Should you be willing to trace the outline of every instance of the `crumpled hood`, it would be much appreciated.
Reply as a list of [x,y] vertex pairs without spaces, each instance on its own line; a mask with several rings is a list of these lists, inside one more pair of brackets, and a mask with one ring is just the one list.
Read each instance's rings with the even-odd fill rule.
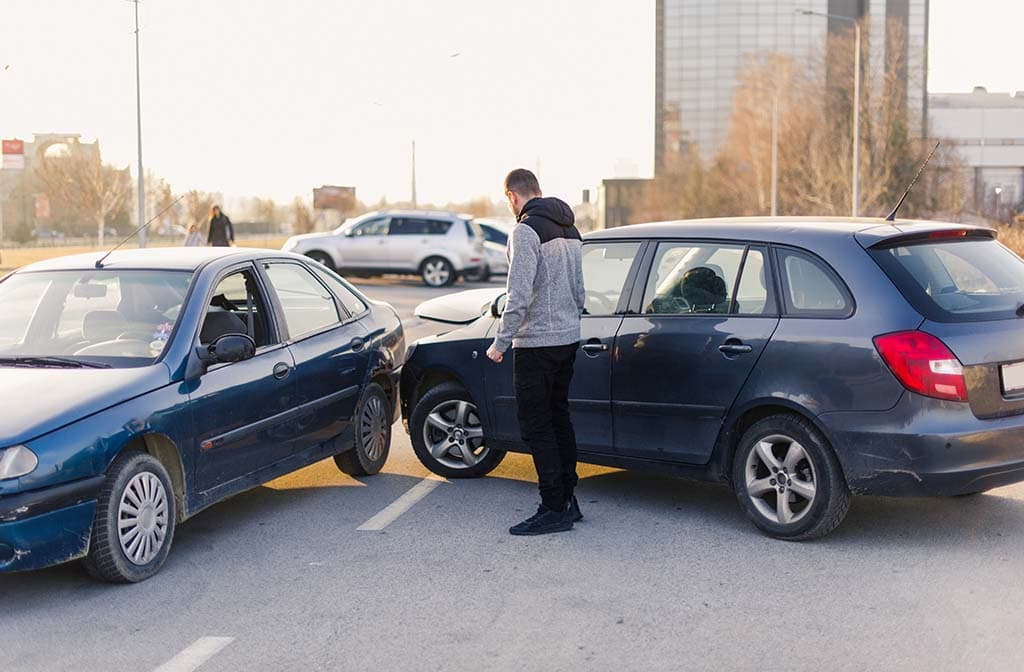
[[518,218],[519,223],[529,217],[536,216],[542,217],[564,227],[572,226],[576,220],[572,209],[566,202],[554,197],[538,197],[532,199],[525,204]]
[[168,384],[169,374],[167,367],[162,364],[137,368],[115,369],[73,369],[0,367],[0,398],[5,401],[0,413],[0,448],[23,443],[117,404]]

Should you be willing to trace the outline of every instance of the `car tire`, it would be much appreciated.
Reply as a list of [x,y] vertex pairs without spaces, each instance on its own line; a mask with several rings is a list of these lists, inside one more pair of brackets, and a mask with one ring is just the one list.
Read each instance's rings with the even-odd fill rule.
[[353,417],[354,447],[333,457],[336,465],[343,473],[353,476],[367,476],[379,473],[386,463],[390,449],[392,423],[390,407],[387,395],[378,383],[370,383],[366,388],[357,406]]
[[98,498],[89,551],[84,561],[85,568],[94,578],[113,583],[133,583],[145,580],[156,574],[164,564],[172,544],[176,522],[176,509],[173,489],[168,473],[160,461],[147,453],[127,452],[119,456],[111,466]]
[[784,540],[801,541],[825,536],[841,523],[849,510],[851,496],[838,460],[828,442],[810,422],[796,415],[782,414],[768,417],[757,422],[743,433],[733,459],[732,482],[740,506],[757,527],[769,535]]
[[451,262],[443,257],[437,256],[426,258],[420,265],[419,274],[425,285],[436,288],[449,286],[455,282],[457,278],[457,274]]
[[314,250],[307,253],[305,256],[333,271],[336,270],[335,264],[331,256],[326,252],[319,250]]
[[458,384],[444,383],[429,390],[418,400],[410,417],[409,428],[412,446],[417,457],[432,473],[448,478],[475,478],[485,476],[496,468],[505,457],[505,451],[486,447],[485,434],[476,406],[468,392]]

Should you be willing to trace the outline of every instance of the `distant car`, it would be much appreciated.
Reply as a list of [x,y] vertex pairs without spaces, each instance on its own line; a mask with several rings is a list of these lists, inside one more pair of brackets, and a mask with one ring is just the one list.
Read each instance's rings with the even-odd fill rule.
[[[844,519],[852,494],[942,496],[973,494],[1024,480],[1024,264],[986,228],[951,224],[853,219],[752,218],[636,225],[587,234],[582,247],[586,302],[570,400],[582,462],[689,475],[731,484],[743,510],[761,530],[775,537],[798,540],[826,535]],[[447,477],[474,477],[490,473],[508,451],[525,452],[518,428],[511,357],[496,366],[485,357],[503,307],[503,292],[498,287],[436,298],[418,307],[417,316],[466,326],[412,343],[401,377],[401,406],[415,452],[427,469]]]
[[514,221],[494,218],[479,218],[475,221],[481,229],[485,239],[485,263],[477,273],[466,277],[468,280],[485,281],[489,279],[491,275],[507,275],[509,266],[508,247],[508,238],[514,226]]
[[6,408],[0,415],[0,572],[34,569],[84,557],[88,572],[107,581],[134,582],[153,576],[165,562],[178,523],[222,499],[330,456],[345,474],[366,475],[380,471],[389,453],[391,420],[397,408],[397,374],[405,353],[402,324],[391,306],[371,301],[334,273],[295,254],[236,248],[162,248],[115,252],[100,265],[98,253],[62,258],[27,266],[0,280],[0,392]]
[[472,274],[484,265],[484,236],[471,216],[445,212],[396,210],[372,212],[346,222],[334,232],[294,235],[285,242],[283,250],[305,255],[332,269],[353,275],[376,275],[390,273],[419,275],[425,284],[432,287],[442,287],[454,283],[460,275]]

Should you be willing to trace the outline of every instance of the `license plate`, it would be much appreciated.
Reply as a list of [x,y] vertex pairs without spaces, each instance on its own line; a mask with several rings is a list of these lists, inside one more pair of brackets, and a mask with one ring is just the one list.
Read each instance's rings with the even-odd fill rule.
[[1024,362],[1001,366],[1002,387],[1004,394],[1009,395],[1024,393]]

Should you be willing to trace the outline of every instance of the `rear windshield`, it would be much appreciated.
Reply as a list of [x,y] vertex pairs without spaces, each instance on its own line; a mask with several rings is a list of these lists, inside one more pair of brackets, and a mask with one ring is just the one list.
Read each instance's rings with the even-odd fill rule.
[[1016,312],[1024,301],[1024,261],[996,240],[929,241],[890,248],[870,250],[871,254],[908,300],[928,319],[941,322],[966,322],[1018,318]]

